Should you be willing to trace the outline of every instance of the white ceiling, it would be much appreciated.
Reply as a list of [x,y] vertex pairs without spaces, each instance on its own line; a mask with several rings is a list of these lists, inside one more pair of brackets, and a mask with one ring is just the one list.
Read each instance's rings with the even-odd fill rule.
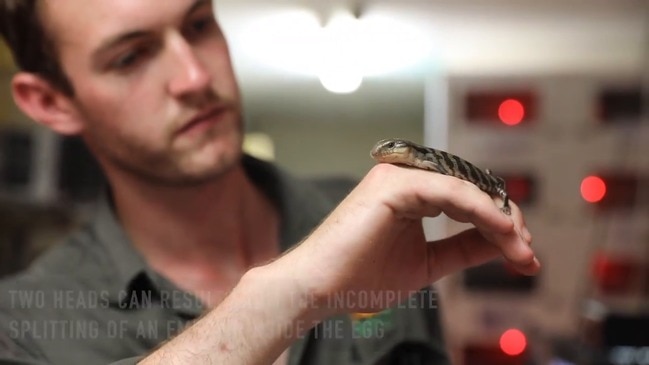
[[[351,116],[368,111],[354,111],[358,101],[388,110],[391,105],[421,105],[423,84],[426,74],[432,70],[454,74],[522,74],[603,72],[608,73],[636,73],[649,65],[649,0],[364,0],[282,0],[272,1],[250,0],[215,0],[217,13],[228,38],[250,112],[282,113],[288,109],[295,113],[308,115],[314,107],[323,110],[333,107],[344,110]],[[388,16],[423,33],[422,46],[432,50],[430,58],[416,67],[366,79],[363,87],[355,95],[334,96],[323,90],[316,77],[283,71],[267,65],[250,51],[250,29],[269,17],[296,10],[311,12],[324,23],[333,11],[340,9],[360,9],[360,19],[372,15]],[[270,29],[258,33],[267,39]],[[284,41],[279,34],[276,42]],[[295,32],[300,31],[296,23]]]
[[255,70],[264,70],[254,59],[245,58],[245,44],[241,43],[241,35],[246,33],[246,28],[266,17],[297,9],[311,11],[326,22],[329,13],[336,8],[354,8],[360,4],[361,18],[370,15],[384,15],[412,25],[426,36],[426,41],[451,72],[498,72],[512,68],[523,71],[584,69],[633,68],[638,66],[649,42],[649,0],[455,0],[389,0],[343,1],[307,0],[297,1],[217,0],[217,10],[230,40],[232,49],[241,66],[241,73],[264,77]]

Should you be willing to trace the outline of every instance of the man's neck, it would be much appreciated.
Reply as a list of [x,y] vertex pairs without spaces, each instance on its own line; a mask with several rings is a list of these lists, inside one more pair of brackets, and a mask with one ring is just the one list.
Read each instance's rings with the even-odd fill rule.
[[189,188],[151,186],[125,179],[113,185],[113,196],[117,215],[136,248],[140,251],[151,266],[187,290],[209,290],[210,284],[220,282],[226,286],[235,284],[243,273],[253,266],[269,260],[279,254],[279,220],[277,212],[270,202],[249,180],[242,166],[238,165],[214,182]]

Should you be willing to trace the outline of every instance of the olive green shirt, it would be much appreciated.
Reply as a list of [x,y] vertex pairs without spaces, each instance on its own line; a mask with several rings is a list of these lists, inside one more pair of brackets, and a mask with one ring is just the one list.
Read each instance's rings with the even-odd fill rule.
[[[148,266],[145,260],[133,246],[115,215],[108,196],[99,201],[94,218],[62,243],[41,256],[25,271],[0,282],[0,364],[133,364],[202,315],[206,309],[195,296],[180,289]],[[407,304],[390,309],[370,318],[360,318],[350,315],[338,316],[324,321],[290,347],[289,365],[306,364],[448,364],[441,336],[434,292],[428,289],[415,294]],[[336,206],[340,194],[325,186],[293,177],[269,163],[246,157],[243,161],[249,177],[273,201],[281,215],[280,242],[284,251],[302,239]]]

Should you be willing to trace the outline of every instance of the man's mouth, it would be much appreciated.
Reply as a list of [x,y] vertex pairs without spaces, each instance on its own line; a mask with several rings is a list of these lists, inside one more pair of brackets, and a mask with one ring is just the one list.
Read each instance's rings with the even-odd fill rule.
[[215,125],[222,121],[223,117],[230,109],[226,105],[220,104],[205,109],[197,114],[181,126],[176,133],[178,135],[202,131]]

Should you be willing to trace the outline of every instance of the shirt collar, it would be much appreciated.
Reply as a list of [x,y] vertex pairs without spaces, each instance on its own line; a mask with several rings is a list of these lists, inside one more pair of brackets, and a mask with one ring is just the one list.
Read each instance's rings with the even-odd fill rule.
[[[290,175],[275,165],[246,155],[242,161],[245,171],[256,186],[265,193],[278,209],[280,216],[280,247],[284,251],[303,239],[325,216],[336,205],[314,186],[306,181]],[[106,270],[113,275],[108,282],[109,299],[116,303],[126,300],[135,287],[141,287],[147,280],[143,281],[141,275],[146,275],[152,290],[181,290],[151,269],[144,258],[134,247],[115,214],[111,195],[108,190],[99,200],[94,219],[91,226],[97,240],[106,252],[113,267]],[[203,308],[199,307],[188,308],[189,314],[199,315]]]
[[244,167],[251,180],[261,191],[265,193],[277,208],[280,214],[280,246],[283,251],[287,250],[307,236],[326,216],[335,206],[335,203],[310,181],[289,174],[277,166],[273,164],[246,156],[243,161]]
[[100,196],[95,212],[94,218],[91,224],[91,229],[95,236],[97,242],[105,251],[109,259],[109,262],[112,267],[107,269],[106,272],[112,275],[109,281],[108,291],[111,302],[119,302],[125,299],[125,294],[131,290],[131,282],[140,274],[145,272],[147,268],[147,264],[141,254],[133,247],[129,238],[115,215],[110,190]]

